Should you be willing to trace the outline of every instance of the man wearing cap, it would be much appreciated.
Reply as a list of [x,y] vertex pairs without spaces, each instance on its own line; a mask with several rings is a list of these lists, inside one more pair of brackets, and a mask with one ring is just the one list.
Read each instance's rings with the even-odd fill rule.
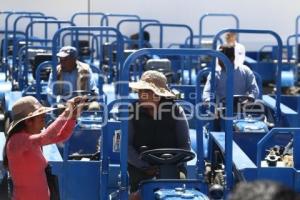
[[229,33],[226,33],[225,37],[227,45],[235,47],[234,48],[235,54],[234,64],[237,66],[243,65],[245,60],[246,54],[245,46],[238,42],[237,43],[237,38],[236,33],[232,32],[227,32]]
[[[142,180],[154,178],[158,171],[157,166],[153,166],[140,158],[139,154],[143,151],[141,147],[147,148],[147,150],[162,148],[178,148],[190,150],[190,146],[189,129],[185,114],[182,108],[174,102],[175,95],[171,92],[167,86],[167,79],[161,72],[150,70],[143,73],[140,81],[128,84],[132,89],[138,92],[139,100],[133,104],[133,108],[130,116],[128,131],[128,167],[131,192],[138,190],[138,185]],[[186,172],[185,168],[181,165],[178,170],[183,173],[178,173],[178,178]]]
[[78,53],[76,48],[71,46],[63,46],[57,54],[60,62],[56,69],[57,76],[55,80],[52,72],[49,78],[47,91],[48,95],[48,100],[49,104],[57,103],[57,97],[60,96],[64,98],[68,98],[72,97],[72,92],[79,90],[88,91],[88,92],[92,91],[98,94],[99,92],[94,79],[92,77],[92,73],[91,69],[89,65],[84,63],[77,60]]
[[[234,78],[233,82],[234,88],[234,95],[247,95],[252,97],[256,99],[258,97],[259,91],[254,74],[248,66],[242,65],[235,65],[234,68]],[[203,96],[202,94],[203,101],[209,101],[213,95],[218,102],[226,97],[226,70],[224,65],[219,59],[219,64],[216,69],[215,74],[215,88],[216,90],[214,94],[211,94],[211,73],[208,77],[205,85],[203,91]],[[220,46],[220,51],[226,55],[232,63],[234,63],[235,57],[235,51],[233,46],[225,45]]]

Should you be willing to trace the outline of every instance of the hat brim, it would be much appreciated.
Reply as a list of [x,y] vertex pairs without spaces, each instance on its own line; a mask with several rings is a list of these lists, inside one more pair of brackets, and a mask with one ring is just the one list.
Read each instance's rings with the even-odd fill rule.
[[42,107],[40,108],[36,111],[32,113],[32,114],[28,116],[23,118],[16,121],[12,121],[10,124],[9,128],[7,132],[7,135],[9,135],[12,130],[21,122],[27,119],[43,114],[50,112],[59,108],[43,107]]
[[175,94],[174,94],[167,88],[160,88],[156,86],[145,81],[139,80],[141,81],[129,83],[129,87],[136,91],[143,89],[147,89],[152,91],[157,95],[163,97],[175,98]]
[[57,57],[64,58],[69,56],[71,54],[69,54],[65,52],[60,52],[56,54]]

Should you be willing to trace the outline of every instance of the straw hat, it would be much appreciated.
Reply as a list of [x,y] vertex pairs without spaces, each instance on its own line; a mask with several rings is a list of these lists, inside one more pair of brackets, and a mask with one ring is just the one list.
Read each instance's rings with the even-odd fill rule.
[[133,90],[148,89],[152,91],[157,95],[163,97],[168,97],[175,98],[175,96],[170,90],[167,86],[167,80],[164,74],[160,72],[152,70],[150,70],[145,72],[144,72],[141,78],[138,82],[129,83],[129,88],[130,86]]
[[15,126],[22,121],[23,121],[30,118],[55,110],[55,108],[46,107],[42,106],[38,100],[35,97],[31,96],[25,96],[16,101],[12,108],[12,121],[8,130],[7,133],[8,134],[12,131]]

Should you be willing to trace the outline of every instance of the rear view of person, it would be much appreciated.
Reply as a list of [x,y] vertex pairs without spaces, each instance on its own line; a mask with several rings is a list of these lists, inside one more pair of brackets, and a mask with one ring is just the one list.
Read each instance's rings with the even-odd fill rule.
[[[245,65],[234,65],[233,77],[234,95],[247,95],[252,97],[255,99],[259,96],[259,89],[253,72],[250,68]],[[218,102],[226,97],[226,70],[224,64],[219,60],[219,62],[215,72],[215,83],[216,81],[215,90],[216,90],[214,94],[210,94],[211,86],[211,73],[208,77],[205,85],[203,91],[202,99],[207,102],[214,96],[217,101]],[[220,52],[224,53],[228,57],[230,61],[234,64],[235,58],[235,51],[233,46],[223,45],[219,47]]]

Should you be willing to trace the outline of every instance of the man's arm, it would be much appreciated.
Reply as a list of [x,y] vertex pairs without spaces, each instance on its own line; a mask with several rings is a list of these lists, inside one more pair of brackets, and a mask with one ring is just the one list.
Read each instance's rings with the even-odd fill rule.
[[248,70],[247,77],[246,81],[247,79],[247,90],[249,94],[249,96],[251,96],[256,99],[257,98],[258,98],[259,93],[259,89],[257,83],[253,72],[249,69]]
[[187,149],[185,150],[190,150],[191,148],[191,144],[189,134],[189,128],[188,123],[186,117],[186,116],[182,107],[179,107],[178,121],[177,119],[176,122],[176,126],[175,131],[176,129],[176,135],[178,148]]
[[[97,85],[96,81],[93,75],[91,68],[89,68],[89,72],[90,76],[89,81],[89,88],[92,92],[93,91],[98,95],[99,93],[99,89]],[[97,77],[100,78],[102,77]]]
[[132,165],[140,169],[145,169],[149,167],[150,165],[146,162],[140,159],[139,154],[135,148],[133,144],[134,131],[135,131],[131,120],[129,120],[128,123],[128,162]]
[[206,101],[210,101],[211,83],[210,85],[211,79],[211,73],[210,73],[207,78],[207,80],[204,87],[202,96],[202,100],[205,102]]
[[49,105],[54,105],[52,104],[56,103],[56,98],[55,100],[54,95],[55,97],[53,89],[54,84],[53,75],[52,70],[49,76],[48,83],[46,90],[47,94],[47,98]]

